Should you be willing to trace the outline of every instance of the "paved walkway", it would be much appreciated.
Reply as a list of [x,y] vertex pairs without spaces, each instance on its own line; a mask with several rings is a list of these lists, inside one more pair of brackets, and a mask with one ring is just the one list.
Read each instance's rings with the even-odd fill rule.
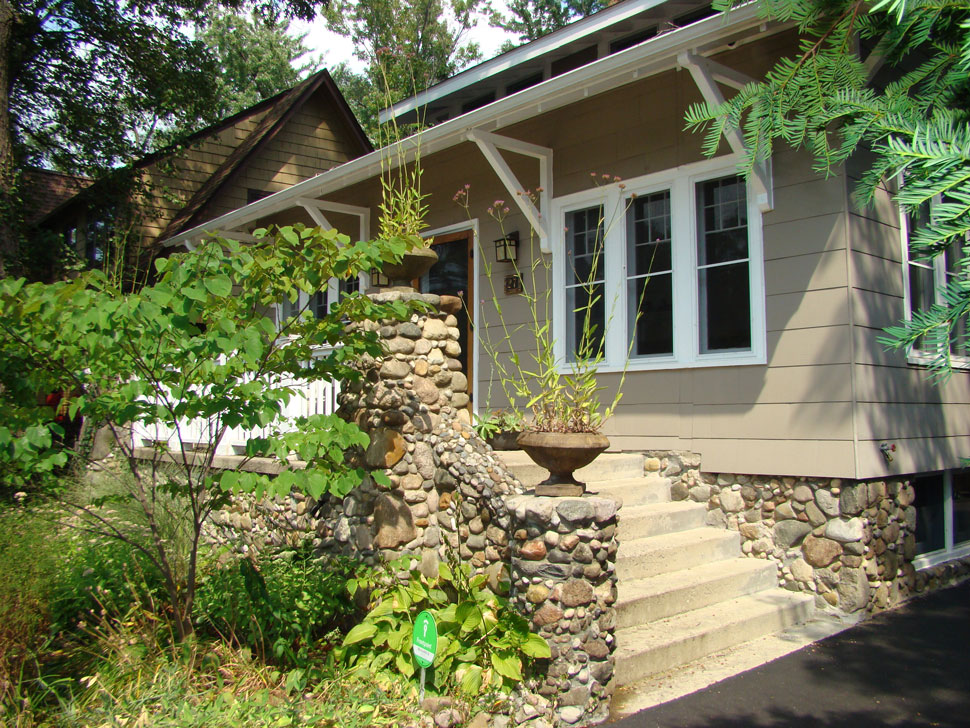
[[611,728],[778,728],[785,726],[812,728],[938,727],[970,727],[970,581],[919,599],[789,655],[669,703],[651,708],[613,723]]

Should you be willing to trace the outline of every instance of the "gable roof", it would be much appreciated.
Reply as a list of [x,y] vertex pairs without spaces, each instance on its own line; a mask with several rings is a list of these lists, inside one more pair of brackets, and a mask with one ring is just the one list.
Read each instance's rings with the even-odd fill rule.
[[[213,136],[260,112],[267,111],[255,128],[228,156],[210,178],[206,180],[189,201],[167,225],[162,238],[173,235],[201,218],[207,202],[242,170],[249,159],[278,133],[290,118],[301,109],[308,100],[321,90],[326,93],[350,133],[350,141],[362,155],[374,151],[371,143],[327,70],[322,69],[292,88],[268,98],[187,136],[132,163],[131,169],[144,169],[184,148]],[[106,183],[106,177],[77,188],[73,194],[61,199],[41,215],[37,215],[31,222],[37,224],[55,216],[76,202],[85,188]]]
[[189,227],[200,219],[209,200],[222,189],[240,172],[246,160],[273,138],[285,124],[321,86],[325,88],[338,103],[338,109],[361,148],[363,154],[374,150],[372,146],[327,70],[323,69],[288,91],[276,97],[278,101],[274,104],[246,139],[235,148],[212,175],[206,180],[189,201],[171,220],[161,235],[161,239],[165,239]]
[[25,196],[30,198],[32,205],[27,223],[31,225],[41,220],[79,192],[92,184],[94,180],[83,176],[67,174],[39,168],[33,168],[26,171],[24,175],[24,190]]

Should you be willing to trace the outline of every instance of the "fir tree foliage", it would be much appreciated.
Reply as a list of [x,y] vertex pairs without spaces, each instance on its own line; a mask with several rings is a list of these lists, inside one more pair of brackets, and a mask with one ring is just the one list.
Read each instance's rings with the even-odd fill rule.
[[[970,130],[970,4],[965,0],[883,0],[877,4],[860,0],[761,0],[764,16],[795,24],[800,36],[797,54],[779,60],[760,83],[749,84],[722,105],[699,103],[688,109],[687,129],[705,132],[704,152],[713,157],[726,130],[741,130],[747,147],[742,167],[747,172],[770,157],[778,146],[809,149],[815,158],[817,171],[827,174],[854,155],[870,164],[855,192],[859,205],[870,204],[881,186],[897,189],[896,200],[913,219],[921,209],[930,211],[925,223],[914,228],[909,240],[911,260],[934,258],[955,245],[963,262],[940,295],[943,301],[888,329],[880,341],[891,349],[910,349],[916,346],[930,357],[934,377],[947,377],[953,367],[952,350],[963,350],[962,333],[970,305]],[[714,7],[728,10],[732,0],[719,0]]]

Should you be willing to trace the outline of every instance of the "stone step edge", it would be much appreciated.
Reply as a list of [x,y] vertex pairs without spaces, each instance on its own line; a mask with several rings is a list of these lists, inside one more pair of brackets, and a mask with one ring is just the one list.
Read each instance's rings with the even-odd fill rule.
[[624,559],[636,559],[653,552],[671,548],[688,547],[692,545],[722,541],[736,541],[738,545],[738,556],[740,556],[740,535],[734,531],[706,526],[681,531],[628,540],[620,542],[617,560]]
[[[809,620],[814,612],[814,599],[812,595],[790,592],[780,589],[771,589],[687,612],[645,625],[618,630],[616,634],[617,649],[615,654],[619,684],[623,685],[640,680],[667,669],[688,663],[719,651]],[[629,678],[623,675],[622,664],[681,646],[685,654],[681,657],[669,657],[652,661],[659,664],[658,668]],[[731,632],[764,626],[771,617],[780,618],[781,626],[766,629],[759,634],[743,636],[737,639]]]
[[[716,604],[777,587],[776,566],[767,560],[739,558],[728,561],[713,562],[690,568],[649,577],[619,580],[619,591],[616,606],[619,621],[625,628],[647,624],[643,619],[642,609],[661,613],[649,621],[667,619],[690,610]],[[673,604],[665,602],[674,598]]]

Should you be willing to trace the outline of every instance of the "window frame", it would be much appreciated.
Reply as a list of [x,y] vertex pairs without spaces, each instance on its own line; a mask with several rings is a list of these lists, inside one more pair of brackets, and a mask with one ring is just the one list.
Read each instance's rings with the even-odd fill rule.
[[[551,244],[552,252],[553,318],[555,334],[555,354],[563,369],[568,370],[565,327],[567,319],[565,288],[567,278],[565,218],[567,212],[602,204],[604,211],[604,242],[606,342],[606,355],[598,370],[604,373],[626,370],[633,371],[710,367],[732,365],[762,365],[766,363],[767,342],[762,214],[755,201],[756,197],[751,184],[747,184],[749,306],[751,333],[751,349],[701,353],[697,238],[698,232],[696,190],[699,183],[737,174],[738,156],[730,155],[686,165],[554,198],[551,207],[551,218],[554,222]],[[630,357],[627,365],[630,337],[627,294],[627,202],[632,195],[645,195],[670,190],[671,220],[671,273],[673,341],[673,353]]]
[[[346,293],[341,285],[343,281],[335,277],[329,279],[326,286],[327,300],[327,311],[329,312],[333,305]],[[299,292],[297,300],[294,304],[299,311],[311,311],[310,304],[311,293]],[[281,301],[275,305],[275,318],[277,330],[281,327],[284,318],[285,304]],[[366,290],[369,285],[369,274],[361,272],[357,277],[358,285],[358,292]]]
[[[923,266],[933,271],[934,304],[944,304],[942,292],[946,285],[947,272],[946,267],[946,253],[942,252],[929,261],[911,261],[909,244],[910,232],[910,214],[900,207],[899,211],[902,270],[904,321],[912,321],[913,303],[911,291],[911,265]],[[936,359],[936,354],[911,346],[907,348],[906,355],[908,364],[916,366],[930,366]],[[950,359],[952,367],[959,370],[970,370],[970,354],[966,355],[955,354],[951,351]],[[930,213],[932,216],[932,205],[937,203],[936,197],[930,204]]]
[[[921,569],[933,566],[970,555],[970,540],[955,542],[955,521],[953,491],[953,470],[946,470],[942,472],[943,482],[943,510],[944,532],[944,548],[919,554],[913,559],[914,568]],[[934,473],[918,474],[924,476],[934,475]],[[918,476],[913,476],[914,481],[918,479]]]

